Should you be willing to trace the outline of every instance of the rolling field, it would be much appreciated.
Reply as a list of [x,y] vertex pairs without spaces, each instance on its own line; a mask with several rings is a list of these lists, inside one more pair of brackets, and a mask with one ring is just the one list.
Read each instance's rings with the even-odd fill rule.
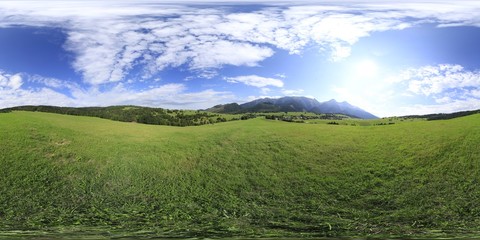
[[480,230],[480,114],[443,121],[412,121],[383,126],[355,126],[319,124],[301,124],[270,120],[260,118],[185,128],[116,122],[97,118],[61,115],[35,112],[0,113],[0,231],[27,230],[40,230],[48,232],[74,232],[78,231],[121,232],[132,235],[150,235],[170,237],[227,237],[232,236],[257,237],[382,236],[437,236],[474,233]]

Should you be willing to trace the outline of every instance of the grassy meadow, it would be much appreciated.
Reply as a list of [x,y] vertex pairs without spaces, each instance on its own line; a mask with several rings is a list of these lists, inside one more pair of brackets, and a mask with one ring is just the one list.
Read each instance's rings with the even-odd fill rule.
[[260,118],[191,127],[172,127],[120,122],[90,117],[71,116],[48,113],[15,111],[0,114],[0,232],[6,233],[18,230],[39,230],[52,233],[81,231],[119,232],[170,237],[309,237],[332,236],[439,236],[474,233],[480,230],[480,114],[448,120],[434,121],[403,121],[399,124],[380,126],[363,126],[290,123]]

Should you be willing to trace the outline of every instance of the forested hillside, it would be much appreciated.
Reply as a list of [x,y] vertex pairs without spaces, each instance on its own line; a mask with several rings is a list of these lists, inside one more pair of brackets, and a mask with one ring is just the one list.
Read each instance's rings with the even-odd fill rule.
[[[197,111],[181,110],[171,110],[159,108],[155,108],[134,106],[121,106],[99,107],[84,107],[80,108],[48,106],[22,106],[12,108],[4,109],[3,112],[14,111],[31,111],[55,113],[72,115],[97,117],[125,122],[133,122],[158,125],[181,126],[193,126],[227,121],[225,115]],[[232,118],[227,116],[230,120]]]

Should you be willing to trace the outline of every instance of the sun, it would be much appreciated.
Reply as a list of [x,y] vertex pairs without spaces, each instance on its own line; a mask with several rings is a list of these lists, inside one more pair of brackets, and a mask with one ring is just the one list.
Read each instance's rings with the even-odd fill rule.
[[357,77],[366,78],[373,78],[377,76],[379,71],[379,69],[377,63],[371,60],[361,60],[363,61],[359,61],[355,66],[355,73]]

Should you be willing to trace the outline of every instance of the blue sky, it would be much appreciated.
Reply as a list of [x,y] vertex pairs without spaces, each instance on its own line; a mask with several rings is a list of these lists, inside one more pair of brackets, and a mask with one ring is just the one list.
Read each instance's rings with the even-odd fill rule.
[[383,1],[232,1],[124,1],[0,1],[0,108],[22,105],[101,106],[128,104],[179,109],[201,109],[224,103],[249,101],[261,97],[306,96],[322,101],[334,99],[351,103],[379,116],[389,116],[480,109],[480,1],[403,1],[399,3],[387,3]]

